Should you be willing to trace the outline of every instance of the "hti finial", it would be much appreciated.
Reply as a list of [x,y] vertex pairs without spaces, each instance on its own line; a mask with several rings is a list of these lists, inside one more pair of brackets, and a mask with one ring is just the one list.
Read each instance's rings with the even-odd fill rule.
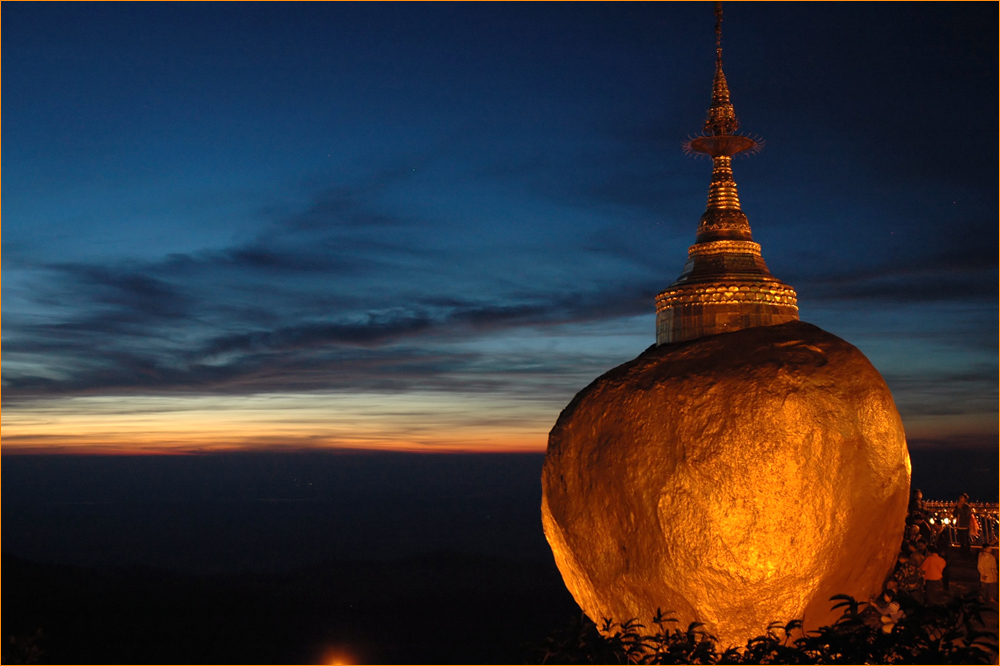
[[704,129],[704,133],[715,136],[724,136],[733,134],[740,127],[730,100],[730,95],[722,66],[721,28],[722,20],[722,10],[721,1],[716,1],[715,6],[716,69],[713,84],[712,102]]
[[723,71],[721,37],[722,39],[722,12],[721,1],[716,1],[715,6],[715,20],[716,65],[713,83],[712,99],[701,137],[697,137],[686,144],[687,149],[694,152],[706,153],[712,156],[730,155],[757,148],[757,143],[748,137],[736,134],[739,124],[731,99],[725,75]]
[[715,3],[715,16],[716,18],[715,29],[717,56],[720,61],[721,59],[721,26],[723,14],[722,13],[722,5],[721,0],[717,0]]

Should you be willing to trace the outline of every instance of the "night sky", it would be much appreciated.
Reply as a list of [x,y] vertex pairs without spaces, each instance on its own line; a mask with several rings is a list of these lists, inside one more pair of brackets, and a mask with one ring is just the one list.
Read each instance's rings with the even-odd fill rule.
[[[710,96],[714,54],[712,4],[644,4],[7,3],[3,4],[3,452],[172,452],[318,448],[541,452],[560,409],[597,375],[639,354],[654,342],[654,296],[679,275],[706,199],[711,163],[683,155],[681,142],[700,131]],[[742,128],[767,142],[763,152],[733,165],[744,209],[773,274],[798,290],[801,317],[857,345],[883,374],[900,407],[911,448],[997,449],[997,6],[993,3],[730,4],[724,7],[725,68]]]

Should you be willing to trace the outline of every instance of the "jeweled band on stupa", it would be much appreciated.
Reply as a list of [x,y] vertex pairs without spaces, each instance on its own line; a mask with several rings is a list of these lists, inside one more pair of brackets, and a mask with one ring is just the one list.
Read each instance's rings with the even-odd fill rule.
[[758,326],[778,324],[798,319],[797,297],[794,289],[771,275],[761,255],[760,245],[753,241],[747,216],[742,212],[731,166],[732,157],[739,153],[759,149],[758,141],[735,133],[739,127],[722,66],[721,31],[721,9],[716,10],[716,64],[712,100],[702,135],[684,144],[687,151],[710,155],[714,164],[706,211],[701,217],[695,243],[688,251],[689,258],[680,277],[656,298],[657,320],[657,345]]

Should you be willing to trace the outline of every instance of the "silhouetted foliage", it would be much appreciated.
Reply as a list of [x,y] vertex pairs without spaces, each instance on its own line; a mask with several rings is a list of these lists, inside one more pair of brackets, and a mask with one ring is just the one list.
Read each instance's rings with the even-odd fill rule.
[[40,627],[33,636],[7,636],[3,643],[2,655],[0,660],[4,664],[37,664],[44,653],[42,646],[44,636]]
[[554,664],[849,664],[873,663],[896,664],[995,664],[997,656],[997,634],[984,629],[983,613],[989,609],[973,597],[957,598],[942,606],[904,605],[905,615],[890,631],[884,631],[879,614],[871,612],[868,604],[842,594],[831,598],[834,609],[842,609],[842,614],[834,624],[807,633],[799,620],[772,624],[763,635],[752,638],[742,647],[720,647],[716,638],[706,632],[700,623],[692,623],[685,629],[679,628],[677,620],[660,611],[653,619],[653,631],[647,634],[645,625],[634,619],[621,623],[606,620],[600,629],[584,615],[565,631],[550,635],[538,649],[541,663]]

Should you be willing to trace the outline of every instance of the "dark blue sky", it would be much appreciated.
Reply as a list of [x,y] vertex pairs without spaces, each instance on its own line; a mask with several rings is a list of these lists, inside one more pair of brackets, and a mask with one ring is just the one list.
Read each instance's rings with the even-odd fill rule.
[[[654,296],[678,276],[706,200],[710,164],[681,154],[681,142],[700,130],[709,100],[714,53],[712,4],[4,3],[3,10],[4,446],[64,450],[306,446],[539,450],[562,405],[599,373],[637,355],[654,341]],[[773,274],[798,289],[801,317],[857,344],[882,372],[896,396],[912,445],[997,447],[997,5],[989,3],[734,3],[725,6],[725,68],[743,129],[766,140],[764,152],[734,164],[743,206]]]

